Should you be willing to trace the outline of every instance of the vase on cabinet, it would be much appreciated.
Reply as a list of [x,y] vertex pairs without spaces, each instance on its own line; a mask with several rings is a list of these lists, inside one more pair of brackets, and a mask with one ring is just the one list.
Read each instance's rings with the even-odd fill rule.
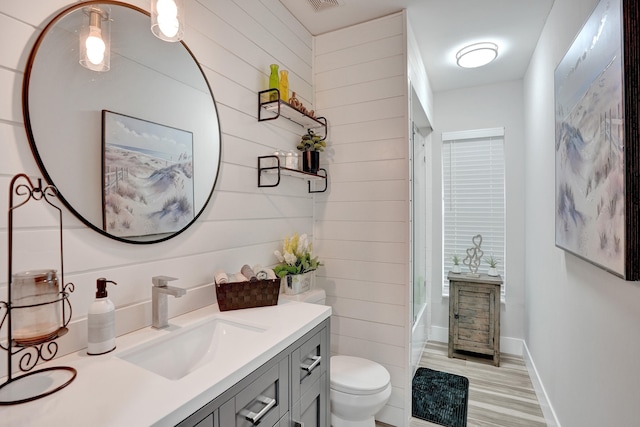
[[320,159],[320,153],[317,151],[303,151],[302,154],[302,170],[306,172],[313,173],[317,173],[319,169]]
[[499,275],[497,271],[497,268],[493,267],[491,267],[488,269],[488,273],[487,273],[489,276],[496,277]]
[[286,295],[296,295],[310,290],[315,287],[315,270],[304,273],[284,276],[281,280],[282,286]]

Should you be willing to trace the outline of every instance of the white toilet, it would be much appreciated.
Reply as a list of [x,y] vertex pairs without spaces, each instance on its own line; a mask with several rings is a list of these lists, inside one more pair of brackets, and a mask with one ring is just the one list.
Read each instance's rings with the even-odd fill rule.
[[[331,357],[330,366],[330,391],[331,427],[375,427],[374,415],[385,406],[391,394],[390,374],[383,366],[373,361],[357,357],[336,355]],[[290,295],[280,294],[280,298],[290,300],[321,304],[325,304],[326,294],[323,289],[313,289],[297,295]]]

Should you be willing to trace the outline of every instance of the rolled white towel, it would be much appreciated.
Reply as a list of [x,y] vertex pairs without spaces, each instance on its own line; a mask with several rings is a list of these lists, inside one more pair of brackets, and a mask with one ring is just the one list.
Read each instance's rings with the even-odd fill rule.
[[278,278],[279,277],[275,274],[274,270],[270,269],[266,269],[266,270],[268,277],[267,277],[269,280],[273,280]]
[[265,280],[268,278],[268,274],[266,270],[261,265],[257,264],[252,267],[253,272],[254,270],[255,275],[258,280]]
[[219,269],[214,274],[214,279],[216,284],[221,284],[228,283],[229,279],[228,275],[223,270]]
[[233,276],[234,280],[232,281],[237,282],[247,282],[250,280],[241,273],[237,273]]

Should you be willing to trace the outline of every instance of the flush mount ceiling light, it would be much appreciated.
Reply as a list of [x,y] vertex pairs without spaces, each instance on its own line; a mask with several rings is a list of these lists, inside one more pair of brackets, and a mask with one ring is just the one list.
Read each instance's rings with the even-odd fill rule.
[[498,54],[498,47],[496,44],[489,42],[483,42],[470,45],[463,48],[457,52],[456,57],[458,66],[465,68],[475,68],[486,65],[494,60]]

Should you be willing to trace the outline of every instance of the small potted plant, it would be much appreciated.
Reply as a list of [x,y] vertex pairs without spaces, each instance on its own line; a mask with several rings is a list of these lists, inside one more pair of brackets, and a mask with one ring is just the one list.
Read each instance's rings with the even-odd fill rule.
[[497,268],[498,262],[498,260],[491,255],[488,257],[484,258],[485,262],[489,265],[488,273],[486,273],[490,276],[494,276],[492,277],[498,276]]
[[306,234],[299,235],[295,232],[292,237],[287,237],[284,242],[282,252],[276,250],[274,253],[280,263],[274,267],[274,271],[278,277],[280,277],[286,294],[293,295],[306,291],[314,287],[315,275],[315,270],[323,264],[312,253],[312,245]]
[[302,170],[306,172],[317,173],[319,169],[320,160],[319,159],[319,153],[323,151],[326,146],[326,141],[320,136],[316,134],[313,130],[309,129],[306,134],[302,136],[296,148],[302,152]]
[[452,272],[457,274],[462,272],[461,271],[460,262],[460,258],[456,255],[455,254],[452,256],[453,266]]

